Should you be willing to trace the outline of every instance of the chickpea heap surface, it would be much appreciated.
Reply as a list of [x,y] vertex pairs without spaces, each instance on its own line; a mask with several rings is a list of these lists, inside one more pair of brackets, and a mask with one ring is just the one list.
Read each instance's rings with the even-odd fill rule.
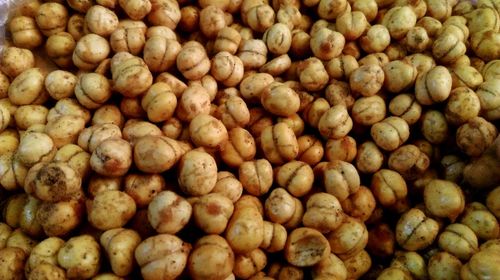
[[6,37],[0,45],[0,280],[129,279],[162,280],[184,279],[207,280],[301,280],[408,279],[427,280],[500,280],[500,0],[127,0],[25,0],[16,2],[5,25]]

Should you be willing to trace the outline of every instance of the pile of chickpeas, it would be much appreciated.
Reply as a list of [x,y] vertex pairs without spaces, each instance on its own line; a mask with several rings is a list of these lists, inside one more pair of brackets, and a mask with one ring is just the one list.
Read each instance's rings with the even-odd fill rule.
[[17,6],[6,26],[8,37],[0,57],[0,280],[120,279],[275,280],[317,279],[322,280],[372,279],[389,280],[500,280],[500,135],[500,0],[345,0],[28,0]]

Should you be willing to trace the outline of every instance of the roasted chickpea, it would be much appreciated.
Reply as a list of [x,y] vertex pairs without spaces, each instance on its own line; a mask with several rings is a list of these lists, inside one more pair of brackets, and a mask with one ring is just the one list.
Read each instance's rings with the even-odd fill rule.
[[9,31],[11,32],[12,40],[15,46],[21,48],[29,49],[33,49],[40,46],[43,42],[43,38],[42,34],[39,29],[34,18],[26,16],[18,16],[11,19],[9,25]]
[[97,275],[100,267],[100,254],[99,245],[91,235],[80,235],[69,239],[60,249],[57,255],[57,259],[60,266],[66,270],[66,276],[70,278],[79,277],[84,277],[89,278]]
[[217,179],[217,166],[214,158],[209,154],[205,152],[193,150],[184,154],[180,160],[179,165],[179,169],[178,182],[181,190],[185,193],[194,196],[199,196],[210,193],[215,186]]
[[65,6],[61,4],[53,2],[43,4],[39,7],[35,18],[38,26],[41,32],[46,36],[50,36],[57,33],[65,30],[68,19],[68,12]]
[[412,208],[401,216],[396,225],[396,240],[400,246],[407,250],[417,250],[426,248],[433,243],[438,234],[439,226],[437,222],[430,218],[426,217],[425,213],[416,208]]
[[[325,27],[320,29],[316,32],[311,35],[310,44],[310,48],[316,58],[323,60],[329,60],[336,57],[340,55],[343,49],[345,44],[345,40],[344,36],[340,33],[329,29]],[[320,2],[328,1],[329,0],[324,0]]]
[[313,266],[330,255],[330,245],[327,239],[319,231],[309,228],[298,228],[293,230],[288,237],[285,247],[285,257],[290,264],[301,267]]
[[190,276],[194,279],[227,279],[226,277],[230,276],[233,270],[236,269],[235,264],[235,257],[233,252],[227,241],[223,238],[217,235],[206,235],[196,242],[190,255],[187,264]]

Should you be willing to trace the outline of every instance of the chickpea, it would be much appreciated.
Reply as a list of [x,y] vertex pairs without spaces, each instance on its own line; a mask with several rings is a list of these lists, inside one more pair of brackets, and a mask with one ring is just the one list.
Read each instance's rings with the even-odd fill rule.
[[95,5],[90,7],[86,13],[85,18],[85,24],[89,31],[103,37],[107,37],[111,35],[117,28],[119,24],[118,18],[116,14],[111,10],[105,7],[99,5]]
[[421,122],[421,131],[425,138],[430,142],[434,144],[439,144],[445,142],[448,137],[448,133],[449,129],[444,114],[439,111],[435,110],[429,110],[422,115]]
[[234,210],[233,202],[222,194],[216,193],[212,193],[203,196],[193,204],[193,217],[197,226],[205,232],[209,234],[221,234],[226,228],[230,218]]
[[399,200],[405,199],[408,192],[406,183],[402,176],[398,172],[388,169],[382,169],[373,174],[371,185],[371,189],[374,195],[382,206],[387,207],[394,205]]
[[499,109],[500,107],[496,105],[499,99],[500,93],[497,86],[500,84],[500,79],[492,79],[487,81],[486,81],[480,85],[476,91],[478,97],[481,105],[481,115],[486,119],[491,121],[496,120],[500,118]]
[[330,194],[326,193],[316,193],[311,196],[307,201],[307,209],[303,217],[303,224],[309,228],[313,228],[321,232],[326,233],[334,230],[339,227],[342,223],[344,219],[344,213],[340,203],[336,197]]
[[426,217],[425,213],[416,208],[412,208],[401,216],[396,225],[396,240],[400,246],[407,250],[417,250],[426,248],[434,241],[438,234],[439,228],[438,223],[433,219]]
[[281,164],[285,162],[293,159],[297,157],[298,151],[298,144],[297,140],[293,131],[287,124],[283,123],[278,123],[277,125],[271,126],[266,127],[262,132],[261,137],[261,143],[262,149],[266,158],[272,163],[277,164]]
[[104,248],[110,260],[112,270],[116,275],[123,276],[129,275],[133,268],[134,262],[134,251],[141,241],[139,234],[132,230],[121,228],[109,230],[103,233],[100,238],[100,243]]
[[[356,254],[360,251],[364,249],[368,241],[368,231],[365,226],[362,222],[358,220],[353,218],[348,217],[344,219],[343,223],[328,235],[328,239],[331,249],[332,253],[336,254],[339,258],[344,259],[348,258]],[[347,237],[350,235],[351,238]]]
[[359,146],[357,150],[356,159],[356,166],[359,171],[363,173],[375,173],[381,168],[384,161],[384,156],[380,150],[375,143],[371,141],[367,141]]
[[393,230],[386,224],[376,224],[373,228],[369,230],[369,237],[367,247],[368,251],[376,256],[388,256],[394,254],[394,250],[395,238]]
[[229,87],[238,85],[242,79],[244,70],[244,65],[242,61],[239,57],[233,55],[228,52],[223,51],[216,54],[212,60],[211,65],[211,73],[216,80]]
[[326,192],[333,195],[341,202],[348,198],[350,194],[357,192],[360,186],[360,180],[359,175],[357,171],[353,165],[347,162],[342,161],[338,160],[334,160],[327,163],[322,173],[322,179]]
[[348,162],[352,162],[356,156],[357,152],[357,145],[355,139],[349,136],[344,137],[339,139],[329,139],[326,144],[326,157],[328,161],[335,160],[340,160]]
[[69,239],[61,248],[58,253],[57,258],[59,265],[66,270],[66,276],[70,278],[81,277],[89,278],[97,275],[100,267],[100,254],[99,245],[91,235],[80,235]]
[[310,228],[298,228],[293,230],[288,237],[285,247],[285,257],[290,264],[301,267],[313,266],[330,255],[330,246],[327,239],[318,231]]
[[82,70],[86,70],[90,71],[96,68],[100,62],[107,58],[110,52],[110,45],[106,39],[96,34],[88,34],[83,36],[77,41],[73,54],[72,58],[74,65]]
[[448,225],[440,235],[438,241],[440,248],[455,256],[460,259],[465,261],[469,259],[472,255],[478,251],[478,241],[476,236],[470,228],[462,224],[457,223]]
[[242,198],[235,204],[235,208],[233,214],[230,219],[226,229],[225,238],[235,253],[247,253],[252,251],[260,246],[264,239],[264,223],[262,215],[258,207],[252,204],[246,205],[241,205]]
[[19,74],[12,82],[9,88],[8,92],[9,100],[15,105],[27,105],[31,104],[38,105],[42,104],[48,99],[48,95],[44,87],[45,76],[42,72],[40,68],[31,68]]
[[194,41],[190,41],[185,43],[178,55],[176,61],[177,67],[186,79],[191,80],[198,80],[210,71],[210,62],[207,56],[206,52],[204,48],[200,43]]
[[0,270],[0,275],[2,279],[11,280],[22,279],[23,275],[23,269],[27,256],[27,255],[22,249],[14,247],[8,247],[6,248],[0,249],[0,261],[4,264]]
[[347,41],[352,41],[358,39],[364,32],[368,26],[368,22],[365,15],[359,11],[351,11],[353,12],[341,14],[336,20],[336,27],[337,31],[343,35]]
[[240,45],[237,55],[243,63],[245,70],[249,70],[259,68],[263,66],[267,61],[267,54],[268,50],[266,45],[264,41],[256,39],[249,39],[247,40],[243,40]]
[[[325,27],[318,30],[318,31],[311,35],[310,44],[310,48],[316,58],[323,60],[329,60],[334,58],[340,55],[345,45],[345,40],[344,36],[340,33],[329,29]],[[320,2],[328,1],[329,0],[324,0]]]
[[9,29],[11,33],[13,43],[16,47],[28,49],[34,49],[40,46],[43,42],[43,38],[42,34],[39,29],[34,18],[26,16],[19,16],[12,18],[9,24]]
[[390,154],[388,161],[388,165],[391,169],[396,171],[402,175],[405,179],[409,180],[413,180],[417,178],[428,168],[430,164],[430,160],[428,156],[424,153],[416,146],[411,144],[409,145],[404,145],[398,148]]
[[179,165],[179,173],[178,180],[180,188],[185,193],[194,196],[200,196],[211,192],[215,186],[217,179],[217,166],[213,157],[209,153],[193,150],[184,154],[180,160]]
[[371,135],[375,143],[381,148],[387,151],[391,151],[396,149],[405,142],[409,137],[409,127],[407,123],[402,118],[396,117],[387,117],[387,118],[375,124],[371,128]]
[[316,91],[321,90],[325,87],[328,82],[328,74],[323,64],[319,59],[314,57],[306,59],[298,64],[298,68],[297,70],[299,74],[300,84],[307,90],[312,91]]
[[154,197],[148,206],[148,219],[152,227],[159,233],[163,233],[174,234],[181,230],[186,225],[190,218],[192,213],[192,207],[188,201],[171,191],[162,191]]
[[361,66],[355,70],[354,70],[349,79],[349,84],[353,92],[357,92],[366,97],[375,95],[382,87],[384,82],[385,76],[383,69],[377,65],[364,65],[366,66]]
[[318,1],[316,1],[312,2],[315,3],[319,2],[318,5],[318,9],[317,11],[320,18],[328,20],[333,20],[337,18],[345,12],[346,12],[350,11],[350,7],[349,3],[345,0],[322,0]]
[[132,163],[132,148],[128,142],[119,138],[110,138],[101,142],[92,153],[90,160],[90,164],[93,170],[102,175],[114,177],[118,176],[122,176],[127,173]]
[[210,114],[210,97],[207,91],[202,86],[198,85],[190,85],[184,92],[181,97],[178,101],[178,105],[176,109],[176,116],[182,121],[190,121],[199,114]]
[[480,117],[474,117],[458,128],[456,136],[457,146],[464,152],[468,155],[472,157],[476,157],[481,155],[492,144],[495,139],[497,134],[497,130],[495,126],[491,123]]
[[50,36],[57,33],[65,30],[68,19],[68,12],[65,7],[61,4],[53,2],[43,4],[39,7],[35,18],[38,26],[41,32],[46,36]]
[[35,61],[33,53],[30,50],[21,48],[13,47],[7,47],[2,53],[0,57],[0,70],[12,79],[16,78],[20,74],[26,70],[30,69],[35,67]]
[[74,94],[74,90],[78,80],[76,76],[70,72],[65,71],[61,70],[56,70],[49,73],[46,77],[44,82],[45,88],[47,92],[53,99],[60,100],[66,98],[72,97]]
[[428,264],[428,270],[429,276],[433,279],[443,279],[460,278],[460,272],[462,265],[459,259],[452,255],[446,252],[440,252],[430,257]]
[[95,227],[102,230],[107,230],[122,227],[133,217],[136,211],[136,206],[134,200],[127,193],[116,190],[110,190],[97,193],[93,200],[87,202],[88,221]]
[[[153,36],[148,38],[144,45],[144,61],[148,67],[150,71],[155,72],[163,72],[171,68],[176,62],[176,58],[182,49],[181,45],[176,39],[172,39],[166,38],[162,36]],[[140,54],[140,51],[136,52]]]
[[242,16],[243,22],[247,24],[252,30],[261,33],[272,26],[275,21],[275,12],[272,7],[262,2],[262,4],[257,4],[252,6],[247,10],[242,7]]
[[[235,257],[230,245],[225,239],[217,235],[208,235],[199,239],[195,244],[188,260],[188,268],[190,276],[194,279],[226,279],[236,267],[235,266]],[[211,269],[207,269],[208,266]]]
[[269,112],[278,116],[287,117],[292,115],[296,113],[299,109],[300,103],[300,99],[297,93],[293,89],[289,87],[285,84],[277,82],[273,82],[266,87],[262,90],[260,98],[262,106]]
[[384,15],[382,21],[382,25],[386,26],[390,33],[391,37],[397,40],[404,38],[410,29],[416,25],[417,18],[415,12],[408,6],[403,6],[399,7],[394,7],[388,10]]
[[500,230],[498,222],[492,212],[490,212],[486,206],[478,202],[473,202],[466,206],[464,214],[461,219],[461,223],[469,227],[475,234],[479,239],[488,240],[495,239],[498,235]]

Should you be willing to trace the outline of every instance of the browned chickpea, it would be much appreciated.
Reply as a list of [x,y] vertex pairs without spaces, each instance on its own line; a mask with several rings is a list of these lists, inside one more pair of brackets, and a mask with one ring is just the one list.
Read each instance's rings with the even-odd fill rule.
[[327,192],[335,196],[341,202],[347,198],[351,194],[357,192],[360,186],[360,180],[359,175],[355,167],[350,163],[338,160],[334,160],[327,163],[322,173],[322,181],[326,191]]
[[38,28],[35,19],[31,17],[25,16],[18,16],[11,19],[9,25],[9,31],[11,32],[12,40],[15,46],[21,48],[29,49],[33,49],[39,47],[43,42],[43,38],[42,34]]
[[233,55],[228,52],[223,51],[216,54],[212,60],[211,65],[211,73],[215,79],[223,84],[228,87],[235,86],[239,84],[243,77],[244,67],[242,60],[238,57]]
[[211,193],[201,197],[193,203],[193,217],[196,225],[205,232],[209,234],[221,234],[225,230],[230,218],[233,213],[234,207],[231,200],[222,194],[216,193]]
[[[329,29],[324,27],[311,35],[310,44],[311,51],[313,52],[314,56],[322,60],[329,60],[336,57],[340,55],[345,45],[345,40],[344,36],[340,33]],[[324,0],[320,2],[328,1],[329,0]]]
[[390,101],[389,105],[389,109],[390,113],[405,120],[409,125],[415,124],[419,120],[421,115],[422,109],[421,105],[417,102],[414,95],[412,94],[403,93],[396,96]]
[[496,127],[491,123],[480,117],[474,117],[461,126],[457,129],[456,138],[457,145],[463,152],[472,157],[476,157],[481,155],[494,141],[498,133]]
[[327,72],[323,64],[319,59],[314,57],[306,59],[298,64],[298,69],[297,69],[301,86],[305,89],[309,91],[316,91],[321,90],[325,87],[328,82],[329,77]]
[[256,39],[250,39],[248,40],[243,40],[239,48],[237,55],[243,63],[245,70],[249,70],[259,68],[263,66],[267,61],[267,54],[268,50],[266,45],[264,41]]
[[81,37],[77,42],[73,54],[72,59],[75,66],[82,70],[86,70],[90,71],[96,68],[100,62],[107,58],[110,52],[110,45],[106,39],[96,34],[88,34]]
[[253,30],[260,33],[264,32],[274,24],[275,20],[275,12],[272,7],[266,4],[263,0],[261,4],[254,4],[245,10],[242,6],[242,18],[244,23],[245,23]]
[[314,179],[314,176],[312,168],[304,162],[296,161],[290,161],[279,168],[276,175],[276,180],[278,184],[282,187],[287,189],[292,195],[296,197],[300,197],[305,195],[311,190]]
[[372,96],[376,94],[381,89],[384,82],[384,71],[380,66],[376,65],[365,65],[360,67],[353,71],[349,79],[349,84],[353,92],[357,92],[364,96]]
[[379,95],[373,95],[375,96],[363,97],[356,100],[351,110],[351,114],[355,122],[359,124],[369,126],[381,121],[385,118],[386,112],[386,106],[384,101]]
[[407,189],[407,185],[404,179],[399,173],[389,169],[381,169],[374,174],[372,178],[371,185],[371,189],[374,195],[382,206],[387,207],[394,205],[398,201],[406,198],[408,190]]
[[318,163],[323,158],[324,150],[323,146],[320,140],[311,135],[304,135],[297,138],[299,148],[299,152],[296,159],[304,162],[312,166]]
[[261,96],[264,89],[268,87],[274,80],[273,76],[267,73],[253,73],[241,80],[240,86],[239,86],[242,97],[248,102],[254,103],[260,101]]
[[343,260],[346,268],[348,277],[355,278],[353,279],[359,278],[369,271],[369,270],[372,265],[372,261],[370,256],[367,251],[363,250],[361,250],[361,251],[348,258]]
[[[250,201],[247,203],[242,200],[245,196],[235,203],[235,209],[233,214],[226,229],[225,238],[235,252],[240,253],[245,253],[250,252],[260,246],[264,239],[264,223],[262,215],[262,206],[258,200],[257,205]],[[261,209],[258,209],[260,205]]]
[[[314,3],[318,3],[318,9],[317,11],[320,18],[328,20],[334,20],[345,12],[351,11],[350,10],[350,6],[347,0],[321,0],[319,1],[311,1]],[[312,4],[313,7],[316,4]]]
[[402,118],[396,117],[387,117],[387,118],[378,123],[374,124],[371,128],[371,135],[375,143],[381,148],[387,151],[391,151],[396,149],[404,143],[409,137],[409,127],[407,123]]
[[494,240],[499,235],[500,230],[498,222],[492,212],[490,212],[486,206],[478,202],[473,202],[466,206],[464,214],[459,222],[469,227],[476,235],[479,239],[486,240]]
[[419,74],[416,81],[415,86],[415,95],[418,102],[423,105],[431,105],[435,103],[441,102],[446,100],[450,94],[452,82],[451,76],[449,72],[445,67],[441,66],[436,66],[427,72]]
[[180,276],[186,266],[189,253],[191,249],[191,245],[182,241],[181,239],[173,235],[167,234],[160,234],[148,238],[142,241],[135,250],[135,258],[138,264],[141,268],[142,277],[146,280],[160,279],[174,279],[179,276]]
[[448,124],[444,115],[444,114],[439,111],[435,110],[430,110],[425,112],[421,118],[421,131],[426,140],[427,140],[433,144],[440,144],[446,141],[448,137]]
[[465,225],[458,223],[448,225],[440,235],[438,241],[439,247],[463,261],[469,260],[471,256],[478,251],[478,241],[476,236],[472,230]]
[[190,219],[192,212],[192,207],[187,200],[171,191],[162,191],[156,195],[148,206],[148,219],[152,227],[159,233],[163,233],[174,234],[183,229]]
[[260,98],[262,106],[269,112],[276,115],[284,117],[288,117],[296,113],[299,109],[300,103],[300,99],[297,93],[291,88],[285,84],[278,82],[272,82],[262,90]]
[[497,87],[500,83],[500,79],[491,79],[486,81],[480,85],[476,92],[480,102],[482,111],[482,115],[488,120],[494,120],[498,119],[500,115],[499,113],[499,107],[496,105],[500,95]]
[[333,139],[338,139],[344,137],[351,131],[353,124],[352,120],[349,115],[345,106],[343,105],[335,105],[329,109],[323,114],[319,120],[318,124],[318,128],[322,136],[326,138]]
[[430,39],[426,29],[424,27],[416,26],[409,30],[404,40],[404,43],[409,52],[413,53],[417,53],[425,51],[429,46],[431,43],[431,39]]
[[90,32],[104,37],[109,37],[118,26],[119,23],[117,15],[111,10],[105,7],[98,5],[93,5],[86,13],[85,18],[85,22],[86,26]]
[[201,78],[209,72],[210,68],[210,61],[207,56],[205,48],[199,43],[195,41],[186,42],[177,56],[176,61],[177,67],[184,77],[189,80],[197,80]]
[[430,164],[430,160],[428,156],[424,153],[416,146],[411,144],[409,145],[404,145],[398,148],[391,153],[388,160],[388,164],[389,168],[396,171],[403,176],[406,180],[414,180],[427,170]]
[[283,123],[278,123],[278,124],[264,128],[261,135],[261,146],[265,156],[271,163],[277,164],[281,164],[285,162],[289,161],[295,158],[298,154],[298,143],[295,135],[293,131],[287,124]]
[[412,208],[401,216],[396,226],[396,240],[400,246],[407,250],[419,250],[427,247],[433,243],[438,234],[439,226],[437,222],[430,218],[426,217],[425,213],[416,208]]
[[134,251],[141,241],[141,239],[138,233],[132,230],[121,228],[109,230],[103,233],[100,238],[100,242],[107,254],[110,261],[112,271],[117,275],[126,276],[132,272],[134,264]]
[[449,181],[439,180],[432,180],[425,186],[424,193],[424,200],[427,210],[433,215],[437,217],[449,218],[452,222],[463,212],[465,205],[465,198],[459,186]]
[[301,267],[313,266],[330,255],[330,246],[328,240],[319,231],[309,228],[302,227],[293,230],[288,237],[285,247],[285,258],[290,264]]
[[31,68],[19,74],[12,82],[9,88],[8,93],[9,99],[12,104],[17,105],[42,104],[47,100],[48,95],[44,87],[45,76],[40,68]]
[[198,240],[195,244],[188,260],[188,268],[190,276],[195,280],[206,279],[227,279],[226,277],[230,276],[233,269],[236,269],[235,264],[235,259],[233,251],[227,241],[223,238],[217,235],[206,235]]
[[302,219],[303,224],[307,227],[315,229],[321,232],[326,233],[334,230],[338,228],[342,223],[344,219],[344,213],[340,203],[336,197],[330,194],[326,193],[316,193],[309,197],[307,201],[306,207],[307,209]]
[[268,192],[272,184],[273,180],[273,173],[271,164],[267,160],[263,159],[258,160],[250,161],[243,162],[239,167],[239,179],[244,189],[248,192],[253,195],[258,196],[262,195]]
[[65,30],[68,19],[68,12],[66,8],[62,4],[51,2],[43,4],[39,7],[35,18],[38,26],[41,32],[46,36],[50,36],[54,34]]
[[397,40],[404,38],[410,29],[416,25],[417,18],[415,13],[410,6],[397,6],[388,10],[383,16],[381,23],[386,26],[390,33],[391,37]]
[[359,252],[365,248],[368,241],[368,231],[364,223],[359,220],[350,217],[346,217],[341,225],[338,227],[328,235],[328,239],[332,252],[333,253],[340,257],[338,258],[345,259],[351,257]]
[[276,55],[286,54],[289,50],[291,46],[292,40],[291,30],[283,23],[275,23],[265,32],[263,36],[263,40],[266,44],[270,52]]
[[[318,128],[319,122],[324,114],[330,109],[330,105],[327,99],[323,98],[316,98],[313,102],[309,103],[304,109],[303,113],[302,113],[304,121],[311,126],[315,128]],[[328,89],[331,87],[327,87],[327,91],[328,93]]]
[[155,196],[163,190],[165,189],[165,180],[160,175],[156,174],[137,174],[133,173],[125,176],[124,182],[124,190],[127,194],[133,198],[138,208],[140,208],[148,206]]
[[356,156],[357,152],[356,143],[355,139],[349,136],[346,136],[339,139],[329,139],[326,144],[325,149],[325,155],[328,161],[336,160],[340,160],[348,162],[352,162]]
[[15,280],[23,278],[23,268],[25,264],[26,259],[28,255],[21,248],[13,247],[8,247],[6,248],[0,249],[0,261],[4,264],[0,270],[0,278],[8,280]]
[[215,39],[214,48],[214,52],[219,52],[226,51],[234,55],[238,51],[238,47],[239,47],[242,40],[240,33],[235,29],[231,27],[225,27],[219,30]]
[[382,69],[383,69],[385,75],[384,86],[387,90],[391,92],[396,93],[403,91],[407,89],[413,85],[417,76],[417,69],[411,64],[404,61],[398,60],[394,60],[384,65]]
[[194,196],[200,196],[211,192],[215,186],[217,179],[217,166],[214,158],[209,154],[205,152],[195,150],[191,150],[183,155],[179,163],[179,171],[178,180],[180,188],[185,193]]
[[295,198],[283,188],[276,188],[271,192],[266,200],[265,205],[265,212],[266,216],[271,222],[281,224],[285,224],[292,220],[294,214],[296,210]]
[[30,50],[21,48],[12,47],[5,48],[0,57],[0,70],[12,79],[16,78],[20,74],[26,70],[35,67],[35,61],[33,53]]
[[394,254],[395,240],[395,236],[393,231],[390,226],[384,223],[379,223],[381,224],[376,224],[373,228],[369,230],[369,237],[367,246],[367,250],[372,254],[376,256],[380,256],[382,257],[386,256],[390,256]]
[[132,163],[132,146],[126,141],[119,138],[109,138],[100,143],[93,152],[90,161],[91,166],[93,170],[102,175],[114,177],[119,176],[123,176],[129,169]]
[[17,152],[17,157],[21,163],[28,167],[30,167],[40,162],[47,162],[51,161],[55,154],[56,148],[52,139],[47,134],[38,132],[29,132],[24,135],[21,139]]
[[87,201],[87,207],[88,221],[95,227],[102,230],[107,230],[122,227],[133,217],[136,211],[136,206],[134,200],[130,196],[123,192],[116,190],[110,190],[97,193],[93,200]]
[[458,279],[460,278],[460,271],[462,264],[459,259],[452,255],[446,252],[438,252],[429,259],[428,266],[428,273],[430,278],[438,280],[451,279],[453,278]]
[[210,97],[206,89],[199,85],[194,84],[188,87],[184,92],[181,97],[178,101],[178,105],[176,109],[176,116],[182,121],[190,121],[199,114],[210,114]]
[[384,156],[380,150],[375,143],[371,141],[367,141],[359,146],[357,150],[356,159],[356,166],[359,171],[363,173],[372,173],[377,172],[381,168],[384,161]]

